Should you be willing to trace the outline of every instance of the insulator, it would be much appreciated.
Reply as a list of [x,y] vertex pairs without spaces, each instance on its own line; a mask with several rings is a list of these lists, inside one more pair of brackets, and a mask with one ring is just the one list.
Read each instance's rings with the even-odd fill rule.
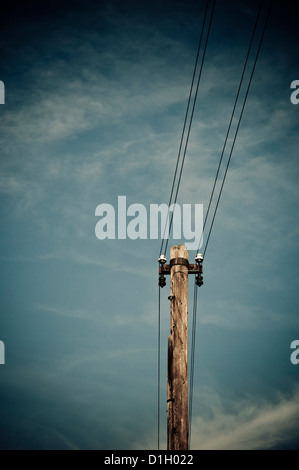
[[196,263],[202,263],[203,259],[203,257],[201,253],[197,253],[195,259]]
[[158,261],[161,265],[165,264],[167,260],[165,256],[161,254],[158,260]]
[[162,289],[166,284],[166,280],[164,275],[162,275],[164,274],[160,275],[159,280],[159,285]]

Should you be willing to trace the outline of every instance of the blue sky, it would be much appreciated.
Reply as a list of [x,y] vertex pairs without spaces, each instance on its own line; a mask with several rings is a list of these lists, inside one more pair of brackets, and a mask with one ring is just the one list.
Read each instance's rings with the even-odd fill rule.
[[[0,339],[5,343],[7,364],[0,366],[0,448],[17,449],[155,449],[157,445],[157,296],[159,240],[98,240],[95,236],[95,208],[103,202],[116,206],[118,195],[126,195],[128,203],[157,204],[168,202],[198,42],[204,2],[109,1],[99,2],[78,0],[74,2],[24,3],[17,9],[6,10],[1,17],[1,61],[0,78],[5,84],[5,105],[0,105],[1,180],[1,304]],[[204,264],[204,285],[198,292],[198,307],[193,408],[192,449],[298,449],[299,435],[299,365],[290,364],[291,342],[299,337],[298,302],[298,106],[290,103],[291,81],[298,79],[297,28],[293,3],[275,1],[260,54]],[[207,206],[259,2],[217,1],[178,201]],[[166,446],[166,349],[169,326],[169,284],[162,290],[161,357],[161,448]],[[192,310],[192,285],[190,280],[190,314]]]

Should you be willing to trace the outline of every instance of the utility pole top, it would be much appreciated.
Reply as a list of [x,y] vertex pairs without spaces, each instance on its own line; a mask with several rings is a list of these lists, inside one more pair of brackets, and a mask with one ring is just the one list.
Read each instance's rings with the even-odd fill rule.
[[171,267],[175,264],[182,264],[188,268],[188,274],[196,274],[196,284],[199,286],[203,285],[202,268],[203,256],[198,252],[195,258],[196,264],[190,264],[188,260],[188,251],[182,243],[181,245],[175,246],[172,247],[170,253],[170,264],[166,265],[166,259],[164,255],[160,255],[158,261],[160,265],[159,268],[159,286],[163,288],[166,284],[165,275],[171,275]]

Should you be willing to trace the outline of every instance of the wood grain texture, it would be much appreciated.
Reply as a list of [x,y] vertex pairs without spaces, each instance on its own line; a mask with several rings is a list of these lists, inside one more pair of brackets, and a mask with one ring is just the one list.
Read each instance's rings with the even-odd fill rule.
[[[168,340],[168,385],[167,390],[168,394],[167,401],[168,437],[167,435],[168,446],[168,450],[188,450],[188,268],[186,265],[178,264],[171,267],[171,310],[170,333]],[[183,258],[188,260],[188,252],[184,245],[173,246],[170,251],[170,259],[177,258]]]

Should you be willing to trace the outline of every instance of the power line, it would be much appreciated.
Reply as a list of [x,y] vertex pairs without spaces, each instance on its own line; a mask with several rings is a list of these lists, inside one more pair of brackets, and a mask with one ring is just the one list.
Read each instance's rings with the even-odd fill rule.
[[196,327],[197,305],[197,290],[196,281],[194,281],[194,295],[193,304],[192,327],[191,351],[190,373],[189,386],[189,408],[188,413],[189,435],[189,450],[191,446],[191,423],[192,419],[193,397],[193,393],[194,373],[194,369],[195,349]]
[[251,38],[246,57],[244,64],[243,69],[236,96],[227,131],[224,143],[219,162],[216,174],[214,181],[212,190],[208,205],[208,208],[205,217],[201,236],[197,252],[199,252],[200,247],[202,242],[203,235],[208,217],[211,205],[215,190],[216,184],[218,179],[219,173],[228,139],[237,104],[245,73],[252,46],[257,26],[263,4],[263,0],[261,0],[255,22],[254,27]]
[[[190,89],[185,117],[183,127],[179,148],[176,165],[173,180],[169,201],[168,207],[170,207],[172,199],[175,184],[181,152],[185,131],[187,121],[193,88],[197,67],[198,61],[201,45],[202,39],[206,18],[208,8],[209,0],[207,0],[205,10],[203,22],[201,32],[195,63],[193,73]],[[165,236],[165,232],[167,224],[166,222],[164,229],[160,251],[160,255],[162,252]]]
[[[237,126],[234,137],[221,186],[208,235],[203,257],[205,258],[206,252],[218,207],[229,166],[243,115],[253,77],[260,51],[266,29],[272,8],[273,0],[271,0],[269,6],[257,51],[247,88]],[[194,371],[195,341],[196,337],[195,334],[197,310],[197,288],[194,283],[193,323],[192,332],[191,363],[190,390],[189,417],[189,444],[191,441],[191,423],[192,417],[193,395]],[[212,192],[210,199],[208,211],[209,211],[211,202],[213,196],[218,175],[221,163],[232,121],[239,95],[249,55],[261,10],[263,1],[261,1],[249,48],[244,67],[231,118],[219,164],[216,175]],[[205,218],[204,227],[206,223],[208,212]]]
[[[164,231],[161,244],[160,254],[166,253],[168,244],[168,238],[165,242],[166,229],[169,217],[169,209],[172,201],[178,169],[183,143],[189,111],[194,83],[198,62],[199,55],[205,26],[206,22],[207,14],[210,0],[207,0],[205,10],[204,17],[202,25],[201,32],[192,79],[188,101],[182,133],[180,143],[176,166],[172,186],[169,202],[167,219],[165,224]],[[185,158],[192,123],[194,112],[203,66],[207,45],[214,8],[215,0],[213,0],[213,8],[205,44],[204,48],[204,52],[201,63],[200,71],[198,79],[197,84],[189,125],[186,141],[182,160],[181,165],[175,198],[174,205],[177,199]],[[172,215],[168,231],[168,237],[170,233],[173,221],[173,215],[174,211],[172,211]],[[165,249],[163,250],[163,244],[166,243]]]
[[161,379],[160,375],[161,349],[161,339],[160,341],[161,335],[161,288],[162,287],[158,286],[159,291],[158,292],[158,380],[157,401],[157,412],[158,434],[157,438],[158,442],[158,451],[160,448],[160,379]]
[[[232,123],[234,116],[242,85],[254,38],[263,3],[263,0],[261,0],[257,14],[256,19],[250,41],[246,57],[244,64],[243,69],[232,112],[224,143],[215,177],[212,190],[209,201],[207,211],[205,217],[201,236],[198,248],[197,253],[199,252],[199,248],[201,244],[203,235],[209,214],[210,209],[213,198],[218,177],[226,146]],[[195,282],[194,284],[193,314],[192,327],[191,356],[190,379],[189,406],[189,429],[190,443],[191,441],[191,426],[192,418],[193,396],[194,368],[195,344],[196,337],[195,333],[196,327],[197,305],[197,287]]]
[[[195,78],[202,41],[207,15],[210,0],[207,0],[206,3],[204,15],[196,58],[194,68],[190,89],[187,106],[183,127],[180,143],[177,159],[173,180],[169,202],[167,219],[169,218],[169,210],[173,197],[178,170],[187,122],[191,101]],[[161,379],[160,375],[161,363],[161,346],[160,342],[161,334],[161,288],[159,285],[158,304],[158,385],[157,398],[158,402],[157,406],[158,438],[158,451],[160,447],[160,392],[161,384],[160,386]],[[214,0],[212,14],[210,20],[203,56],[200,69],[192,111],[189,126],[187,139],[184,150],[183,158],[179,175],[178,185],[175,196],[175,202],[176,202],[183,169],[187,146],[194,112],[195,104],[198,92],[207,45],[210,29],[214,8],[215,0]],[[165,232],[167,224],[167,220],[165,226],[161,244],[160,253],[161,255],[163,252],[163,246],[165,239]],[[172,215],[168,236],[171,230],[173,218],[173,212]],[[167,252],[168,238],[164,252]]]
[[264,36],[266,28],[269,18],[271,11],[273,0],[271,0],[268,10],[262,33],[259,44],[254,63],[248,84],[240,115],[239,119],[235,133],[231,149],[227,163],[219,194],[217,200],[212,220],[207,239],[203,256],[205,256],[210,238],[211,232],[214,224],[215,218],[219,204],[220,199],[230,163],[235,144],[238,133],[243,115],[249,92],[253,77],[256,65],[259,55]]
[[[199,248],[201,244],[203,235],[208,217],[218,177],[226,146],[232,123],[234,116],[242,85],[254,38],[263,3],[263,0],[261,0],[257,14],[249,45],[241,76],[233,107],[224,143],[215,177],[206,215],[205,216],[202,232],[197,252],[199,252]],[[194,368],[195,345],[196,337],[195,333],[196,327],[197,305],[197,288],[196,283],[194,283],[193,310],[192,330],[191,353],[190,381],[189,404],[189,429],[190,443],[191,441],[191,426],[192,418],[193,396]]]
[[[175,210],[175,206],[177,199],[181,180],[186,154],[192,124],[197,97],[203,69],[207,47],[209,37],[210,33],[211,25],[214,13],[215,4],[215,0],[213,2],[208,29],[206,37],[203,55],[201,63],[199,75],[194,99],[193,104],[191,116],[186,140],[185,145],[183,157],[178,182],[174,203],[174,208],[172,212],[170,224],[169,229],[169,235],[171,230]],[[167,237],[165,249],[165,253],[166,253],[169,240]]]
[[[243,115],[253,77],[271,10],[273,0],[271,0],[256,55],[251,73],[239,119],[225,171],[209,231],[204,253],[205,257],[223,189],[229,166]],[[257,25],[263,2],[261,1],[244,66],[229,125],[219,163],[211,195],[203,229],[205,228],[216,186],[223,157],[231,127],[242,84]],[[189,413],[190,419],[189,423],[190,429],[190,441],[191,439],[191,425],[193,398],[194,367],[195,351],[196,326],[197,306],[197,289],[195,284],[194,286],[193,322],[192,329],[191,366],[190,387],[190,394]],[[202,70],[212,18],[214,10],[215,0],[214,1],[203,56],[194,99],[184,151],[175,197],[175,204],[177,199],[188,143],[193,117]],[[189,111],[199,53],[198,49],[189,97],[179,152],[171,192],[169,206],[172,200],[182,147],[183,140]],[[158,450],[160,439],[160,286],[159,289],[158,326]],[[207,12],[208,2],[207,2],[200,43],[201,45],[202,36]],[[174,210],[173,209],[169,233],[170,233],[173,217]],[[163,236],[160,253],[162,253],[164,238]],[[168,238],[167,240],[164,252],[166,252],[168,244]]]

